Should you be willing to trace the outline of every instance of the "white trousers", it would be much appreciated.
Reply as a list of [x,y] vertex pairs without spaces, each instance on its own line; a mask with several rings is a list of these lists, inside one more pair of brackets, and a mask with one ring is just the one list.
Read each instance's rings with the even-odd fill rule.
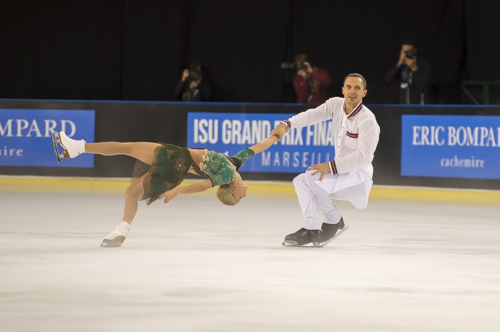
[[304,228],[311,230],[321,229],[321,222],[318,217],[317,206],[324,216],[324,222],[332,224],[338,223],[341,219],[341,215],[332,202],[332,199],[345,201],[349,201],[358,209],[363,209],[367,207],[368,201],[368,196],[373,183],[369,175],[359,171],[355,170],[346,173],[334,175],[330,173],[325,174],[320,182],[320,173],[313,176],[311,171],[298,175],[293,181],[305,222]]

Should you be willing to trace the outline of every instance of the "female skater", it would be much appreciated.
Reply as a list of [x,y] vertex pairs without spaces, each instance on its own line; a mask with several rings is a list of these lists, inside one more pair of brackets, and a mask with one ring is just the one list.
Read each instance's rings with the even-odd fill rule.
[[[128,155],[148,165],[147,171],[136,181],[129,186],[125,193],[125,204],[123,220],[113,231],[105,237],[101,245],[105,247],[114,247],[119,246],[124,242],[138,208],[138,200],[148,200],[147,205],[163,197],[165,204],[180,194],[188,194],[201,192],[218,185],[217,197],[224,205],[235,205],[245,196],[248,188],[237,171],[249,158],[267,149],[285,133],[283,129],[283,133],[272,135],[249,148],[241,151],[232,157],[207,149],[182,148],[171,144],[165,144],[145,142],[126,143],[114,142],[87,143],[83,140],[74,140],[70,138],[63,132],[54,132],[53,137],[56,153],[59,163],[61,158],[74,158],[83,153],[89,153],[107,156],[122,155]],[[178,187],[188,172],[206,178],[204,182],[182,187]],[[61,155],[58,150],[57,142],[64,149]]]

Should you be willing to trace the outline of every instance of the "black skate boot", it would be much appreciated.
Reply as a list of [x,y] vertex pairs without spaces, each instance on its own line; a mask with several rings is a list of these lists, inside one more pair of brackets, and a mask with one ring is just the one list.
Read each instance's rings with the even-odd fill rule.
[[333,224],[323,223],[322,226],[322,231],[320,245],[324,246],[330,242],[346,230],[348,229],[343,220],[343,218],[341,218],[341,219],[337,224]]
[[312,242],[314,246],[319,246],[321,239],[321,230],[308,230],[304,228],[300,228],[297,232],[290,234],[285,237],[285,240],[282,245],[285,246],[303,246]]

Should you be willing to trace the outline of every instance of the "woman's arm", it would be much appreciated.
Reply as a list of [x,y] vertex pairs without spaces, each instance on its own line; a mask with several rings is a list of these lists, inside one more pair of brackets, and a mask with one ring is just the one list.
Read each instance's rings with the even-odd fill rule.
[[253,146],[249,147],[248,149],[252,150],[255,154],[255,155],[266,150],[273,144],[278,141],[280,137],[284,135],[285,130],[284,129],[278,134],[272,135],[267,138],[262,140],[258,143]]
[[200,192],[202,192],[210,188],[212,188],[212,184],[211,180],[206,180],[203,182],[190,185],[182,187],[177,187],[162,194],[159,198],[160,199],[164,197],[164,202],[167,203],[174,198],[179,194],[190,194]]

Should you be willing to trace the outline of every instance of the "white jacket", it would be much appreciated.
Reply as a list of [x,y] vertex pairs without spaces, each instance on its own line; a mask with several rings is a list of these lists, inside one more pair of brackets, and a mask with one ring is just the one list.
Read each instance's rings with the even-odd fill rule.
[[346,115],[345,110],[344,98],[336,97],[329,99],[324,103],[317,107],[298,114],[285,121],[288,127],[293,128],[299,128],[321,122],[327,120],[332,120],[332,126],[335,142],[335,157],[329,163],[332,174],[341,174],[353,170],[359,170],[371,177],[373,176],[373,167],[371,163],[379,140],[380,128],[373,113],[365,106],[360,102],[349,115]]

